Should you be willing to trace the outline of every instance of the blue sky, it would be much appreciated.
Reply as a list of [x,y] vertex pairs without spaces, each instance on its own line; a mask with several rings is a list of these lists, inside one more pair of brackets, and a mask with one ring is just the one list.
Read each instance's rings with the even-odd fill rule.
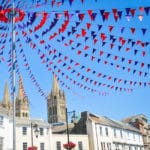
[[[93,113],[106,116],[113,119],[120,120],[126,117],[138,114],[145,114],[148,118],[150,117],[149,106],[149,94],[150,90],[149,86],[139,86],[138,82],[149,83],[149,69],[146,67],[149,62],[150,53],[149,52],[150,45],[143,47],[135,44],[132,48],[131,43],[127,43],[128,40],[147,42],[150,41],[149,33],[150,31],[150,25],[149,21],[150,15],[146,15],[145,11],[141,12],[143,16],[143,21],[139,20],[138,15],[140,14],[139,7],[149,7],[149,1],[138,0],[132,1],[128,0],[124,1],[120,0],[115,1],[109,0],[96,0],[98,2],[85,0],[83,4],[78,0],[73,2],[72,6],[70,6],[67,0],[65,0],[64,5],[51,7],[50,2],[37,8],[31,8],[31,1],[27,1],[28,8],[26,4],[22,9],[26,15],[23,21],[16,24],[18,34],[15,39],[20,41],[16,42],[17,58],[17,63],[19,67],[19,70],[16,74],[16,82],[18,79],[18,75],[21,74],[23,78],[24,89],[30,101],[30,105],[31,117],[47,119],[47,110],[46,101],[38,90],[37,86],[34,85],[30,75],[32,74],[35,78],[43,92],[47,95],[50,91],[52,86],[52,72],[55,72],[59,78],[60,88],[66,92],[67,106],[69,111],[76,110],[77,114],[83,111],[89,111]],[[1,78],[0,83],[0,94],[2,99],[5,81],[11,84],[9,68],[8,65],[9,55],[8,53],[12,44],[7,39],[7,45],[4,51],[4,56],[5,60],[0,63]],[[69,14],[73,14],[65,31],[51,40],[48,39],[51,36],[61,28],[64,21],[64,16],[62,15],[54,27],[46,34],[42,36],[42,32],[46,30],[51,24],[56,14],[63,14],[64,10],[68,10]],[[44,11],[48,13],[48,18],[44,26],[37,31],[30,34],[29,30],[33,30],[39,23],[41,19],[40,13]],[[27,27],[19,28],[18,25],[22,25],[28,21],[27,13],[33,12],[40,12],[33,24]],[[136,9],[136,14],[127,21],[126,8]],[[118,11],[122,11],[122,17],[116,22],[114,19],[112,9],[117,9]],[[42,63],[47,57],[53,64],[52,71],[47,71],[46,63]],[[99,10],[103,10],[110,13],[108,20],[103,20]],[[121,91],[109,88],[113,85],[125,89],[132,88],[133,92]],[[91,21],[87,11],[92,9],[92,12],[97,14],[95,21]],[[117,49],[120,44],[118,38],[121,37],[127,41],[120,51]],[[91,36],[91,31],[95,32],[98,42],[94,45]],[[110,35],[117,39],[114,43],[114,47],[110,49],[111,40],[109,39]],[[77,33],[81,35],[82,29],[86,29],[86,36],[82,37],[76,38]],[[103,32],[107,38],[103,42],[106,42],[103,47],[100,36]],[[79,9],[79,14],[85,14],[83,21],[80,21],[76,13]],[[92,92],[86,88],[80,88],[79,84],[100,92]],[[32,48],[31,43],[26,41],[31,37],[31,42],[37,46],[37,48]],[[68,32],[72,30],[72,27],[75,27],[75,32],[68,36]],[[49,55],[50,50],[56,49],[56,54]],[[146,72],[146,76],[139,76],[139,71]],[[7,24],[9,29],[10,30],[7,31],[10,37],[11,28],[11,24]],[[95,76],[99,73],[107,77],[102,78]],[[101,85],[105,83],[109,87],[97,86],[100,81]],[[26,37],[21,36],[23,31],[28,33]],[[91,23],[91,29],[87,29],[87,23]],[[144,36],[141,30],[143,28],[147,30]],[[110,26],[114,26],[112,32],[108,31]],[[73,43],[68,46],[64,46],[64,44],[68,44],[73,39]],[[135,33],[131,34],[131,28],[135,28]],[[102,26],[101,30],[97,29],[98,24]],[[145,63],[145,67],[140,67],[141,63]],[[39,44],[43,39],[46,44]],[[147,53],[143,58],[142,54],[143,51]],[[75,22],[80,22],[80,25],[77,27]],[[120,61],[121,57],[125,59],[125,62]],[[115,68],[116,64],[120,66],[120,69]],[[103,51],[103,56],[99,55],[100,51]],[[86,72],[86,68],[90,68],[90,72]],[[129,81],[134,81],[135,85],[129,83]],[[121,32],[121,27],[124,27],[124,32]],[[118,60],[112,59],[116,56],[118,56]],[[95,53],[91,53],[93,49],[96,49]],[[82,51],[81,55],[77,55],[79,51]],[[104,64],[104,60],[108,62],[108,65]],[[138,61],[138,65],[134,65],[135,61]],[[88,82],[84,82],[86,78],[89,78]],[[101,58],[100,64],[96,61]],[[94,56],[94,60],[90,61],[92,56]],[[133,60],[131,64],[128,63],[129,60]],[[89,57],[84,57],[86,52]],[[42,59],[42,54],[45,54],[44,59]],[[59,68],[62,73],[57,73]],[[87,41],[85,41],[85,37],[89,37]],[[78,47],[76,47],[78,43],[82,44]],[[88,46],[87,50],[84,50],[85,46]],[[135,50],[139,50],[135,56]],[[64,60],[65,56],[67,56],[68,60]],[[66,70],[69,66],[72,70]],[[49,45],[49,49],[44,48]],[[75,66],[76,62],[80,66]],[[130,68],[130,73],[126,70]],[[74,69],[76,73],[71,73]],[[126,48],[130,49],[127,53]],[[58,63],[59,59],[63,62]],[[65,79],[68,75],[69,80]],[[94,81],[98,82],[95,86]],[[7,25],[2,23],[1,25],[5,26]],[[97,72],[94,74],[91,72],[93,71]],[[112,79],[108,80],[111,75]],[[65,37],[64,41],[61,37]],[[22,43],[22,47],[18,46]],[[61,53],[61,57],[57,55]],[[54,55],[58,56],[54,59]],[[71,59],[73,63],[69,63]],[[28,66],[24,65],[28,62]],[[66,66],[62,66],[65,62]],[[134,69],[136,73],[132,73]],[[80,76],[76,75],[80,72]],[[81,79],[83,75],[85,79]],[[89,80],[93,80],[90,84]],[[72,83],[76,80],[76,84]],[[70,89],[65,88],[70,86]],[[39,36],[37,39],[35,35]],[[85,68],[81,69],[83,65]],[[65,75],[61,76],[63,72]],[[11,86],[9,86],[10,90],[11,92]],[[118,81],[122,78],[121,82]],[[1,31],[2,34],[5,31]],[[53,68],[56,65],[56,69]]]

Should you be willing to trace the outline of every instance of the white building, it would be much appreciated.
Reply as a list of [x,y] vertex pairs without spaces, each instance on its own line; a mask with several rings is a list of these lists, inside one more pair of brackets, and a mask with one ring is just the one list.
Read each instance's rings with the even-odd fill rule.
[[[52,150],[50,141],[52,140],[51,137],[52,137],[51,133],[51,129],[50,125],[46,122],[42,120],[31,120],[28,118],[17,118],[16,121],[16,150],[26,150],[29,148],[27,147],[35,146],[39,149],[37,150]],[[36,135],[35,131],[39,132],[38,133],[38,135]]]
[[[51,145],[53,144],[49,143],[52,141],[51,126],[46,122],[42,120],[32,120],[28,118],[16,118],[16,150],[28,150],[28,147],[34,146],[38,147],[38,150],[52,150]],[[0,150],[13,150],[13,128],[12,117],[5,113],[2,113],[0,110]],[[39,131],[38,136],[39,137],[36,137],[35,132],[36,128]],[[5,111],[4,109],[3,111]]]
[[13,144],[12,137],[12,125],[8,116],[8,111],[5,110],[7,109],[1,108],[0,109],[0,150],[12,150],[12,142]]
[[81,118],[75,129],[75,132],[78,133],[82,133],[82,132],[86,134],[87,133],[89,137],[89,140],[90,150],[142,150],[144,145],[143,143],[142,136],[138,129],[135,128],[128,124],[125,124],[125,123],[112,120],[106,117],[98,116],[95,115],[87,112],[83,112],[81,116]]
[[[75,148],[72,150],[89,150],[89,148],[88,135],[84,135],[70,134],[69,137],[69,141],[74,143],[75,144]],[[67,142],[67,135],[65,134],[52,134],[52,150],[64,150],[63,144],[66,144]]]

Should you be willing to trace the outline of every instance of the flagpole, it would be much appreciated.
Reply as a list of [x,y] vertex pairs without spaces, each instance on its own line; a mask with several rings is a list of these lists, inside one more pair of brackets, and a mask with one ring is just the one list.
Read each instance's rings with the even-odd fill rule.
[[11,13],[12,17],[11,15],[12,19],[12,85],[13,91],[12,91],[13,107],[13,150],[16,150],[16,111],[15,96],[15,90],[16,92],[15,84],[16,80],[15,82],[15,77],[16,73],[15,70],[16,72],[15,67],[16,58],[15,43],[15,4],[13,0],[12,9],[12,15]]

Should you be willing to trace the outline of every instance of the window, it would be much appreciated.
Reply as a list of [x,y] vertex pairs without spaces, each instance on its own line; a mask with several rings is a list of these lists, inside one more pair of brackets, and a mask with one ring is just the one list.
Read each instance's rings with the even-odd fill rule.
[[114,137],[116,137],[116,129],[114,129]]
[[100,130],[100,134],[102,137],[102,127],[100,125],[99,130]]
[[25,141],[23,144],[23,150],[27,150],[27,143]]
[[123,138],[122,130],[120,130],[120,137]]
[[79,150],[83,150],[83,144],[80,140],[78,143],[78,148]]
[[105,142],[101,142],[101,150],[105,150]]
[[107,150],[111,150],[111,143],[107,143]]
[[44,129],[42,128],[40,128],[40,135],[44,135]]
[[3,116],[0,116],[0,125],[3,125],[3,120],[4,120]]
[[27,127],[22,127],[22,133],[23,135],[27,135]]
[[44,143],[40,143],[40,150],[45,150],[44,145]]
[[0,150],[3,150],[3,137],[0,137]]
[[56,143],[56,150],[61,150],[61,143],[62,142],[58,141]]
[[108,128],[107,127],[105,128],[106,136],[108,136]]

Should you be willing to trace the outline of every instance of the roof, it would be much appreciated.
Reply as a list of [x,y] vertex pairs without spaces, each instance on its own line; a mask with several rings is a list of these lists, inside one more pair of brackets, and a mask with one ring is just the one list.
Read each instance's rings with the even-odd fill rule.
[[147,121],[147,117],[143,114],[136,114],[138,115],[131,116],[126,118],[121,121],[126,122],[135,122],[136,119],[138,119],[142,121],[143,119],[146,123]]
[[140,132],[139,133],[141,132],[136,128],[127,123],[125,123],[123,122],[110,119],[107,117],[103,116],[99,116],[89,113],[89,119],[95,122],[96,123],[104,125],[109,126],[116,128],[124,129],[136,132]]
[[32,121],[33,124],[38,124],[38,126],[47,127],[51,126],[50,125],[49,123],[41,119],[34,119],[26,118],[22,118],[16,117],[16,125],[19,126],[25,125],[30,126]]
[[[62,133],[66,132],[66,128],[67,128],[66,124],[58,124],[56,125],[52,125],[52,132],[55,133]],[[73,129],[74,127],[74,123],[69,123],[68,126],[69,130]]]

